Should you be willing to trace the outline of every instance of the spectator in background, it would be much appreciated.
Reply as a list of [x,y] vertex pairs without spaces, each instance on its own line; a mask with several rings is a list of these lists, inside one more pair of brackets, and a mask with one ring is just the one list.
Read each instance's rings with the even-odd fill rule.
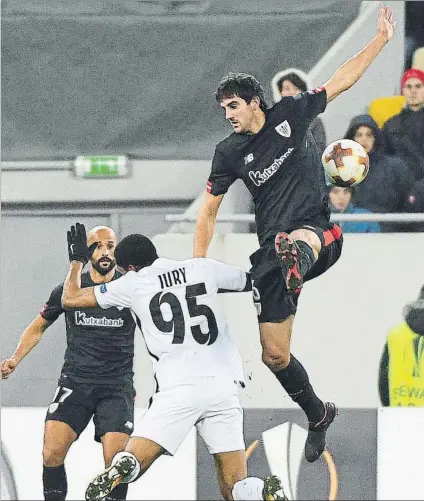
[[[271,83],[273,94],[274,102],[279,102],[283,96],[293,96],[312,88],[314,88],[309,81],[307,74],[300,70],[294,68],[290,68],[276,74],[273,78]],[[317,117],[311,124],[309,129],[318,147],[320,153],[322,153],[327,145],[325,129],[321,118]]]
[[415,181],[424,178],[424,71],[414,68],[406,71],[403,75],[401,81],[401,86],[402,94],[406,100],[406,104],[402,111],[387,121],[384,125],[382,130],[387,153],[401,156],[407,162]]
[[387,406],[424,407],[424,285],[418,297],[417,301],[407,304],[403,311],[404,321],[392,329],[389,333],[385,344],[380,362],[379,377],[379,392],[381,404]]
[[[405,212],[414,213],[424,213],[424,178],[415,183],[409,191],[406,201],[404,209]],[[424,232],[424,222],[419,222],[409,223],[406,225],[406,229],[411,232]]]
[[[331,186],[329,193],[330,208],[332,213],[337,214],[366,214],[371,212],[363,208],[355,207],[352,202],[352,198],[354,189],[353,187],[345,187]],[[379,223],[367,221],[347,221],[343,222],[336,222],[342,229],[344,233],[369,233],[380,232],[381,230]]]
[[[376,213],[402,212],[409,189],[412,183],[412,174],[406,163],[400,158],[384,154],[383,139],[381,131],[372,117],[365,114],[354,117],[351,121],[344,137],[355,141],[362,145],[368,154],[370,162],[370,167],[367,177],[355,189],[355,205],[369,210]],[[382,225],[383,231],[396,231],[398,225],[391,223],[386,223]]]
[[405,52],[405,64],[404,68],[419,67],[413,64],[414,53],[418,47],[424,47],[424,12],[423,3],[419,1],[409,1],[405,3],[405,40],[404,44]]

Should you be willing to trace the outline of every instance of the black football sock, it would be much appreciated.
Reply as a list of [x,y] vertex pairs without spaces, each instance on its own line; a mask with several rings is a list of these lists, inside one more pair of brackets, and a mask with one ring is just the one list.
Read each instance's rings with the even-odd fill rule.
[[48,467],[43,465],[43,477],[44,499],[47,501],[63,501],[66,499],[67,491],[67,480],[65,468],[63,464],[56,467]]
[[324,412],[324,404],[315,394],[309,380],[307,373],[301,363],[291,354],[290,364],[285,368],[274,374],[280,383],[294,402],[295,401],[301,407],[307,416],[309,422],[317,423],[322,419]]
[[112,492],[104,499],[107,501],[117,501],[126,500],[127,493],[128,489],[128,484],[124,483],[122,483],[112,490]]
[[316,261],[315,255],[311,246],[305,242],[301,240],[296,240],[296,244],[298,248],[299,264],[298,269],[303,278],[306,274],[312,267]]

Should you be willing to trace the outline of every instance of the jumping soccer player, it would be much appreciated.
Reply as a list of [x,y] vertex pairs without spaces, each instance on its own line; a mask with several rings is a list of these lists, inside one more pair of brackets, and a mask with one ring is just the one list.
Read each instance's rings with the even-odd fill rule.
[[225,193],[236,179],[242,179],[254,199],[257,230],[260,248],[251,256],[254,301],[257,309],[263,360],[290,396],[305,412],[309,422],[309,431],[305,447],[305,457],[310,462],[317,460],[325,449],[327,429],[338,413],[334,403],[324,403],[314,392],[304,367],[290,352],[291,334],[299,296],[303,283],[322,274],[339,259],[342,248],[342,233],[340,228],[329,221],[328,199],[322,166],[315,142],[308,139],[307,131],[312,121],[325,110],[327,104],[352,86],[362,75],[393,35],[395,25],[391,8],[380,6],[377,34],[370,43],[340,67],[324,86],[293,96],[284,97],[271,108],[267,108],[262,86],[253,76],[242,73],[231,73],[223,78],[218,86],[216,97],[233,129],[233,133],[217,145],[203,205],[199,211],[195,236],[194,257],[205,257],[214,232],[217,213]]

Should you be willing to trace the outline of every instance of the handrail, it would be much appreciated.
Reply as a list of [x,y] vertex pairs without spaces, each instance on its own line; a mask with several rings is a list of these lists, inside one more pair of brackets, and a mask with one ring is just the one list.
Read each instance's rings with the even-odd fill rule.
[[[331,214],[330,221],[337,222],[357,221],[386,222],[424,222],[424,213],[358,213],[354,214]],[[217,222],[255,222],[255,218],[254,214],[223,214],[217,216]],[[172,222],[196,222],[196,214],[169,214],[165,216],[165,220]]]
[[63,161],[59,160],[44,160],[40,161],[1,161],[1,169],[3,172],[10,171],[49,171],[68,170],[72,170],[72,161],[68,160]]

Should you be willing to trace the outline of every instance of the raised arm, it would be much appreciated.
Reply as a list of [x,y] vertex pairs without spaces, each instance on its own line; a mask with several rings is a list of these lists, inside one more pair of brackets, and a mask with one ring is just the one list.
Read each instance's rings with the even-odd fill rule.
[[68,233],[68,249],[70,264],[69,271],[63,286],[62,303],[63,307],[70,308],[87,308],[99,306],[104,309],[112,307],[124,307],[128,309],[131,305],[132,281],[133,277],[132,271],[116,280],[112,282],[103,283],[99,284],[94,287],[87,287],[81,288],[81,273],[84,266],[93,252],[94,248],[97,243],[93,243],[89,248],[87,245],[86,233],[84,225],[77,223]]
[[393,13],[390,7],[380,4],[377,35],[364,48],[338,68],[332,77],[324,84],[327,94],[327,101],[330,102],[340,94],[348,89],[358,81],[386,44],[393,36],[394,32],[394,28],[396,24]]
[[252,282],[250,273],[245,271],[243,268],[212,259],[206,258],[197,261],[197,265],[202,267],[209,275],[214,277],[215,282],[218,288],[218,293],[237,292],[246,292],[252,290]]
[[28,326],[24,331],[21,336],[15,351],[11,357],[2,361],[1,364],[1,371],[2,379],[7,379],[26,355],[37,345],[45,331],[53,322],[45,319],[39,314]]
[[199,211],[197,219],[194,241],[194,257],[206,257],[209,246],[214,233],[217,214],[220,205],[224,196],[225,195],[220,195],[216,196],[206,192],[204,201]]
[[67,233],[68,250],[70,265],[69,271],[63,286],[63,291],[61,300],[63,308],[73,308],[78,307],[83,308],[94,307],[98,305],[94,291],[94,287],[81,288],[81,272],[91,256],[97,243],[94,243],[88,248],[85,226],[81,224],[77,223]]
[[86,308],[98,306],[94,291],[94,287],[87,287],[81,288],[81,273],[84,266],[82,262],[78,261],[71,261],[70,268],[64,284],[62,298],[62,304],[64,308]]

